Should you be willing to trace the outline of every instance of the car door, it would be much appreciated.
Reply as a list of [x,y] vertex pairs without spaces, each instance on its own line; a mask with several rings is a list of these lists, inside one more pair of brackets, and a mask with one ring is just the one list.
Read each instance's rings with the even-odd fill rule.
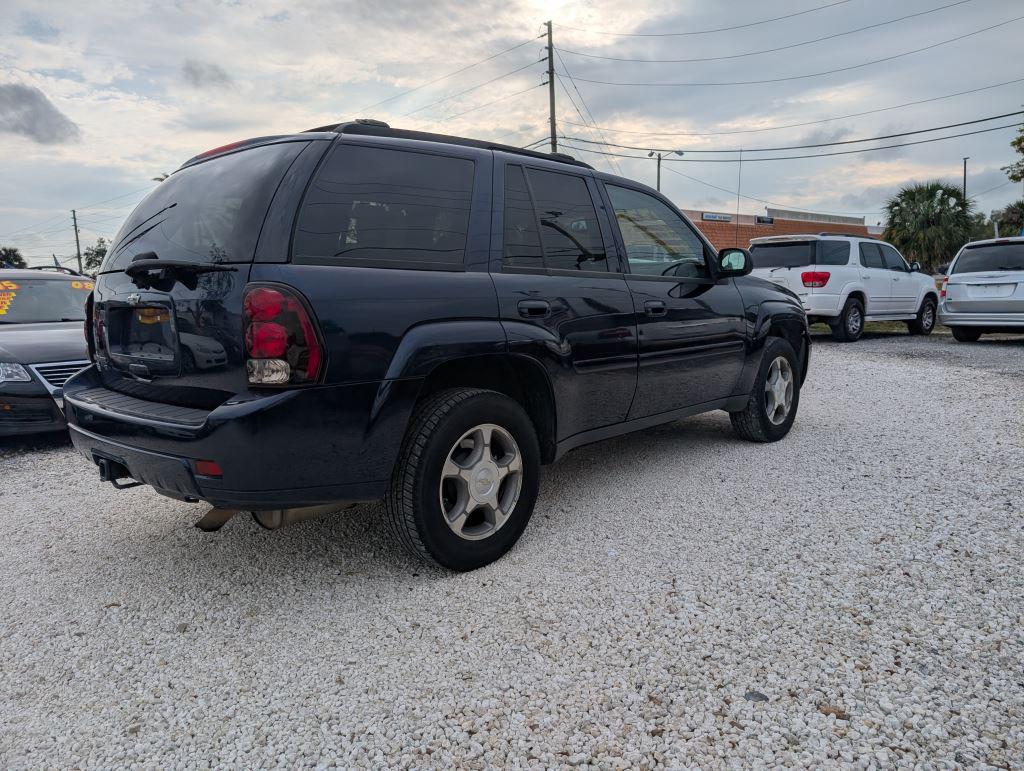
[[891,313],[917,313],[917,283],[913,280],[913,276],[909,266],[896,249],[888,244],[878,244],[884,263],[890,274],[890,285],[891,289],[889,307]]
[[603,186],[613,213],[629,271],[626,277],[637,314],[639,345],[638,390],[629,414],[630,420],[718,400],[733,394],[745,359],[745,323],[742,297],[732,280],[716,278],[711,266],[715,255],[693,227],[667,201],[642,190],[610,183]]
[[501,318],[512,353],[525,354],[543,363],[556,398],[558,440],[625,420],[636,386],[637,349],[636,324],[632,300],[615,250],[610,225],[598,215],[596,184],[586,171],[560,164],[523,165],[497,153],[493,235],[501,235],[500,242],[492,239],[492,276],[497,292]]
[[862,241],[859,246],[860,277],[865,287],[867,299],[866,315],[873,315],[890,313],[892,292],[891,272],[886,269],[884,259],[877,243]]

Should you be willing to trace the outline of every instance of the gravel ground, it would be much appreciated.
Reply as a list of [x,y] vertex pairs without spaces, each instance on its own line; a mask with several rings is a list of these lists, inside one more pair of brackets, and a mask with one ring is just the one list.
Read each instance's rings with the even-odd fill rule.
[[962,345],[942,337],[874,336],[849,346],[819,338],[796,426],[786,441],[766,447],[732,438],[727,415],[716,413],[579,450],[547,470],[534,520],[517,548],[499,563],[471,574],[453,576],[411,562],[393,549],[375,505],[268,534],[241,517],[213,536],[191,528],[202,509],[139,490],[114,492],[62,443],[0,445],[0,763],[2,767],[414,766],[593,765],[604,768],[766,765],[969,766],[1024,767],[1024,595],[1022,510],[1024,341]]

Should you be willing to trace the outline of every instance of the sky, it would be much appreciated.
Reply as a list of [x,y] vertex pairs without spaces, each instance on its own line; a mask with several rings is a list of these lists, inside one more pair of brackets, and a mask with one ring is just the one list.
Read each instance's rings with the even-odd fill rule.
[[758,149],[875,137],[969,121],[1024,109],[1024,58],[1020,56],[1024,10],[1021,0],[780,0],[770,3],[753,0],[592,0],[588,2],[409,0],[223,1],[46,3],[8,0],[0,6],[0,245],[17,246],[34,264],[75,255],[70,209],[79,211],[82,248],[113,234],[161,173],[169,173],[197,153],[241,138],[298,131],[356,117],[373,117],[401,127],[488,139],[519,146],[545,138],[549,133],[543,24],[551,19],[556,49],[558,131],[562,145],[639,156],[621,159],[575,149],[567,151],[597,167],[654,185],[656,166],[648,150],[682,151],[663,165],[662,190],[682,208],[735,212],[737,205],[744,214],[763,213],[767,202],[789,208],[864,216],[868,225],[881,221],[883,202],[905,184],[937,178],[961,185],[963,156],[969,156],[967,185],[978,209],[987,213],[1022,197],[1022,185],[1009,183],[1000,168],[1012,162],[1012,128],[889,150],[820,158],[751,162],[756,157],[830,152],[904,142],[1019,123],[1023,116],[873,143],[776,153]]

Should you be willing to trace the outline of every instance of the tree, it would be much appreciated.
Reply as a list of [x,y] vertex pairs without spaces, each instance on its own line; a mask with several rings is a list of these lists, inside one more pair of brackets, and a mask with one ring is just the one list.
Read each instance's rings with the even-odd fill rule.
[[1018,130],[1018,135],[1011,142],[1011,147],[1022,157],[1014,163],[1002,169],[1007,175],[1011,181],[1016,182],[1024,181],[1024,126]]
[[107,252],[109,244],[105,238],[99,237],[95,245],[86,247],[83,254],[83,267],[86,272],[95,273],[99,268]]
[[993,218],[999,223],[1000,236],[1014,236],[1021,235],[1024,230],[1024,199],[1010,204],[1002,210],[994,213]]
[[886,223],[882,238],[893,244],[911,261],[919,261],[927,270],[949,261],[972,234],[972,204],[966,200],[960,187],[935,181],[906,186],[885,204]]
[[0,248],[0,267],[24,268],[28,267],[26,260],[21,254],[19,249],[15,247],[4,246]]

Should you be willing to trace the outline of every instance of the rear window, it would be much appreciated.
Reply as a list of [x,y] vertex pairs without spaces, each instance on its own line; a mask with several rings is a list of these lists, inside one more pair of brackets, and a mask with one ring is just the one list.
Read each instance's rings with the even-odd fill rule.
[[1002,244],[988,244],[971,247],[967,247],[956,261],[952,269],[953,274],[977,272],[1018,271],[1024,270],[1024,242],[1013,242]]
[[818,241],[818,251],[816,260],[816,264],[821,265],[843,266],[848,264],[850,255],[850,243],[847,241],[826,241]]
[[767,268],[800,267],[814,264],[814,242],[788,242],[759,244],[752,246],[750,251],[753,259],[754,268]]
[[4,279],[0,274],[0,324],[39,323],[85,320],[85,302],[94,285],[91,280],[83,279],[70,280],[56,279]]
[[248,262],[252,260],[263,221],[277,187],[291,163],[307,143],[303,142],[288,142],[261,146],[212,159],[176,172],[154,189],[131,214],[118,233],[101,269],[103,272],[122,269],[139,253],[155,252],[159,258],[200,262]]
[[325,264],[342,264],[375,267],[462,270],[469,224],[475,166],[472,160],[424,153],[351,145],[337,146],[312,184],[300,212],[293,246],[296,259]]

